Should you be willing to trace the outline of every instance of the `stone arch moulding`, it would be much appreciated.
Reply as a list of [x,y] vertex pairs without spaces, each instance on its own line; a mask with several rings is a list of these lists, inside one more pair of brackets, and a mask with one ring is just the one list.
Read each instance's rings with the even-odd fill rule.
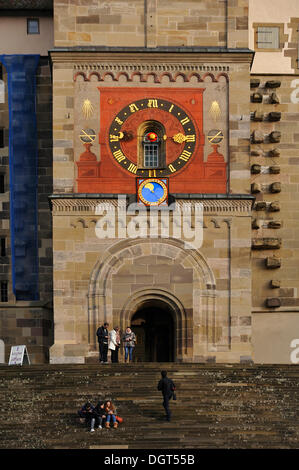
[[[152,239],[140,238],[138,239],[125,239],[112,244],[96,262],[90,276],[87,298],[88,304],[88,326],[90,351],[95,351],[97,347],[96,342],[96,328],[105,321],[111,322],[113,317],[112,292],[112,275],[117,273],[127,259],[139,258],[143,256],[154,255],[164,256],[170,259],[175,263],[180,264],[186,269],[193,269],[193,315],[192,322],[188,319],[189,328],[200,324],[204,327],[205,331],[212,330],[216,320],[216,281],[212,270],[199,250],[186,249],[183,241],[176,239]],[[184,317],[184,309],[179,300],[167,293],[160,291],[160,300],[172,307],[172,311],[176,313],[176,319],[183,324],[187,317]],[[157,286],[149,286],[147,290],[140,293],[136,292],[132,293],[130,297],[124,299],[122,310],[122,319],[128,318],[129,312],[127,305],[131,305],[133,309],[134,299],[149,295],[149,291],[152,292],[152,299],[158,295]],[[180,349],[183,355],[186,343],[183,337],[177,339],[177,345],[182,344]],[[201,338],[202,342],[211,341],[211,333]]]

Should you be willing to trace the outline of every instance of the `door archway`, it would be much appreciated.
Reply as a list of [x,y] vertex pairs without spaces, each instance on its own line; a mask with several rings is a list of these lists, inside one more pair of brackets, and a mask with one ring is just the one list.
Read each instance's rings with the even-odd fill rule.
[[131,321],[131,327],[137,337],[137,342],[134,355],[137,362],[175,362],[175,354],[175,322],[173,313],[166,303],[156,300],[148,300],[138,307],[137,311],[133,315]]

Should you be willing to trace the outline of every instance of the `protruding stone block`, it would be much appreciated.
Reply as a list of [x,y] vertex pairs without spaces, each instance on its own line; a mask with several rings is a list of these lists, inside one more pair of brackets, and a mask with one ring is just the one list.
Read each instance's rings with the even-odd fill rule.
[[268,210],[271,212],[276,212],[280,211],[280,202],[278,201],[274,201],[270,203]]
[[279,182],[275,182],[270,185],[270,192],[273,193],[277,193],[281,192],[281,183]]
[[282,222],[279,220],[272,220],[268,222],[268,228],[273,229],[277,229],[281,228]]
[[263,95],[260,93],[253,93],[251,97],[252,102],[255,103],[261,103],[263,99]]
[[279,308],[281,306],[281,302],[279,298],[267,298],[266,301],[266,306],[270,308]]
[[280,288],[281,284],[281,281],[279,280],[271,280],[270,283],[270,287],[273,288]]
[[263,121],[264,113],[263,113],[259,111],[254,111],[254,112],[251,117],[251,120],[255,122],[259,122]]
[[276,269],[281,267],[281,260],[280,258],[272,257],[267,257],[265,260],[266,267],[269,269]]
[[280,172],[280,166],[277,165],[273,165],[269,167],[269,170],[270,174],[279,174]]
[[261,131],[255,130],[252,134],[252,143],[257,144],[263,143],[264,141],[264,135]]
[[269,138],[270,142],[275,143],[276,143],[280,142],[281,136],[281,132],[277,131],[274,131],[270,133]]
[[267,203],[264,201],[259,201],[261,202],[256,202],[254,209],[257,211],[261,211],[266,210],[267,206]]
[[260,83],[260,79],[250,79],[250,88],[255,88],[259,87]]
[[270,112],[268,115],[268,120],[271,122],[275,122],[280,121],[281,117],[281,112]]
[[260,228],[260,223],[257,219],[253,219],[255,220],[252,220],[252,229],[255,230]]
[[270,100],[269,100],[271,104],[279,104],[280,102],[280,101],[276,93],[274,91],[270,96]]
[[279,238],[256,238],[252,240],[252,249],[259,250],[273,249],[277,249],[281,248],[281,239]]
[[261,165],[257,164],[253,164],[251,167],[251,173],[254,174],[259,174],[261,171]]
[[252,194],[256,194],[261,192],[261,185],[257,183],[252,183],[251,186],[251,192]]
[[265,83],[265,88],[271,88],[269,89],[277,88],[281,86],[281,81],[277,80],[270,80]]
[[269,151],[269,157],[273,158],[271,157],[275,157],[274,158],[280,157],[280,150],[276,148],[275,148]]
[[260,157],[262,157],[264,154],[263,150],[259,149],[257,150],[251,150],[251,156]]

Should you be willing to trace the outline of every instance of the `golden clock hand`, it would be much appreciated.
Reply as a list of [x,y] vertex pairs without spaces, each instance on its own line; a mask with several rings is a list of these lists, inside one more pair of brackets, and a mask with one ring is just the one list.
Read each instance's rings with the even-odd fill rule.
[[175,141],[174,142],[178,143],[182,143],[186,140],[186,136],[181,133],[179,133],[175,135],[171,138]]

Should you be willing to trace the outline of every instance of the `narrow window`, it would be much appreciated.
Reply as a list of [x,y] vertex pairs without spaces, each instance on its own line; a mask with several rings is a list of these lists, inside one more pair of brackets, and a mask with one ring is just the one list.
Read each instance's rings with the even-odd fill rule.
[[2,128],[0,128],[0,148],[3,148],[4,146],[4,129]]
[[39,19],[37,18],[27,18],[27,34],[40,34],[39,23]]
[[1,291],[1,302],[8,302],[8,282],[6,281],[1,281],[0,287]]
[[1,257],[5,257],[6,255],[6,240],[5,238],[1,238],[0,241],[0,253]]
[[143,143],[144,147],[144,167],[149,168],[155,168],[159,167],[159,139],[158,135],[154,132],[149,132],[144,135]]
[[0,193],[4,193],[5,191],[5,179],[4,174],[0,174]]

